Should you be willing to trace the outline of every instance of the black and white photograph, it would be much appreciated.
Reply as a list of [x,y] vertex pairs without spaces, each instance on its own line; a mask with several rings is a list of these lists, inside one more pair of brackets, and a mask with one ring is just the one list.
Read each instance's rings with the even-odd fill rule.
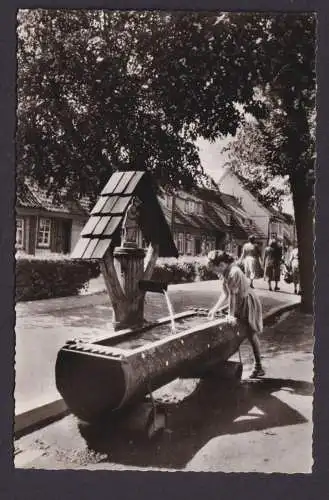
[[14,464],[16,469],[131,471],[311,474],[313,466],[314,322],[314,272],[316,148],[316,14],[311,12],[243,12],[156,10],[34,9],[17,10],[16,37],[17,78],[16,87],[15,313]]

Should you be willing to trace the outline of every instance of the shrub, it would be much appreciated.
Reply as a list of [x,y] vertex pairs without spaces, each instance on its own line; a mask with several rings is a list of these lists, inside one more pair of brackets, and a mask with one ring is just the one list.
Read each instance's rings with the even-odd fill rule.
[[80,290],[87,288],[89,280],[96,277],[100,274],[99,264],[94,261],[84,261],[68,259],[56,259],[46,258],[39,259],[34,257],[32,258],[18,258],[16,262],[16,301],[20,301],[37,300],[58,297],[77,295]]
[[170,263],[162,262],[155,267],[152,277],[153,280],[160,281],[164,281],[170,284],[174,284],[188,282],[193,282],[196,277],[196,269],[194,263],[191,262],[187,263],[182,262]]
[[198,265],[198,272],[199,280],[202,281],[213,280],[218,279],[218,277],[213,271],[209,270],[207,266],[205,265]]

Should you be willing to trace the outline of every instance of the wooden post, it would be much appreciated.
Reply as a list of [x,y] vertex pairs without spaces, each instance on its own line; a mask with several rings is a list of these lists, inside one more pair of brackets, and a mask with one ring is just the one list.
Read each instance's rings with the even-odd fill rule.
[[150,247],[144,267],[145,250],[141,248],[126,245],[121,247],[116,247],[113,252],[107,252],[104,259],[101,264],[101,269],[110,298],[113,309],[114,315],[113,325],[115,330],[119,330],[127,328],[135,328],[141,326],[144,322],[144,305],[145,293],[139,289],[139,281],[145,279],[151,279],[158,254],[158,247]]

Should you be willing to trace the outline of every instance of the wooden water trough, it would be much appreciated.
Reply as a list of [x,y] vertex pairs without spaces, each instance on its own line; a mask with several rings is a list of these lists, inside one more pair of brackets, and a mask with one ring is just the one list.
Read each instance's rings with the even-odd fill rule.
[[145,395],[178,377],[187,376],[197,376],[221,365],[234,354],[245,337],[245,331],[242,326],[229,324],[224,316],[213,320],[208,319],[205,311],[191,310],[175,315],[176,334],[171,333],[170,317],[164,318],[136,330],[128,329],[116,332],[112,335],[94,342],[74,341],[69,342],[59,351],[56,364],[56,384],[58,390],[72,412],[81,419],[88,422],[97,421],[102,415],[120,411],[125,407],[142,400]]

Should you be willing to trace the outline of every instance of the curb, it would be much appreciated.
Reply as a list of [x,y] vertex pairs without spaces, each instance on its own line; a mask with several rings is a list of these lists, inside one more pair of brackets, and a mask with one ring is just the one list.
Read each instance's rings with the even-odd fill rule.
[[47,425],[69,414],[70,412],[62,398],[57,400],[27,411],[15,416],[14,421],[14,435],[16,439]]
[[[49,403],[27,411],[15,416],[14,421],[14,437],[17,439],[25,435],[48,425],[70,414],[70,411],[62,398]],[[292,303],[290,304],[285,304],[272,309],[263,316],[263,322],[265,326],[269,326],[276,316],[284,313],[299,307],[300,303]]]

